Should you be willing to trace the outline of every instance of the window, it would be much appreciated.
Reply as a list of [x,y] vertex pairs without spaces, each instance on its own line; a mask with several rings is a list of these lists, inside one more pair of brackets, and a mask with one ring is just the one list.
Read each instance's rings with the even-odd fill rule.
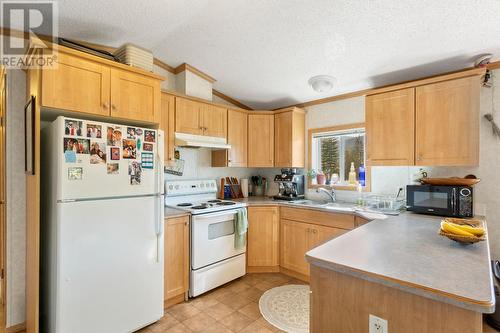
[[351,164],[354,164],[356,175],[356,181],[359,181],[359,169],[360,165],[366,166],[365,159],[365,129],[362,127],[352,128],[337,130],[333,128],[329,129],[320,129],[312,130],[310,137],[311,143],[310,147],[311,151],[311,168],[317,171],[321,170],[325,175],[328,180],[332,179],[332,185],[344,186],[349,185],[349,175]]

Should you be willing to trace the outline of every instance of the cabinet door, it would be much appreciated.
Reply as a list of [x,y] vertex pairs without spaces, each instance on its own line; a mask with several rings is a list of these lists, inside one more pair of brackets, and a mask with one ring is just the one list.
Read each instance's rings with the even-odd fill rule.
[[309,224],[282,219],[281,220],[281,266],[285,268],[296,272],[305,275],[309,274],[309,265],[306,261],[305,254],[309,248],[309,236],[310,226]]
[[274,114],[265,114],[261,115],[255,114],[250,114],[248,117],[248,167],[274,167]]
[[164,247],[164,299],[166,300],[185,293],[188,289],[189,263],[189,217],[180,217],[176,218],[166,219]]
[[164,165],[171,165],[174,160],[174,142],[175,134],[174,136],[175,116],[175,97],[168,94],[162,93],[161,103],[160,122],[160,127],[164,132]]
[[160,119],[159,115],[160,111],[161,98],[160,81],[138,74],[116,69],[111,69],[111,116],[119,118],[155,123],[159,123]]
[[401,90],[369,96],[366,97],[366,105],[365,120],[367,143],[367,160],[370,165],[414,165],[414,119],[415,113],[414,88]]
[[479,108],[480,76],[466,78],[426,85],[416,88],[416,165],[478,165],[479,159]]
[[201,113],[200,114],[201,107],[201,103],[178,97],[175,100],[175,132],[199,135],[203,134],[202,126]]
[[227,138],[227,125],[228,121],[227,116],[227,109],[220,107],[206,104],[203,108],[203,117],[202,121],[203,133],[205,136],[220,137]]
[[42,71],[42,106],[79,112],[105,116],[110,116],[110,68],[100,64],[85,60],[59,52],[56,69],[45,69]]
[[275,115],[274,123],[275,133],[274,137],[275,139],[275,167],[292,167],[292,147],[293,143],[292,136],[293,112],[284,112]]
[[274,267],[279,266],[279,215],[278,207],[248,207],[248,220],[249,224],[248,229],[247,260],[247,265],[255,267]]
[[248,117],[247,113],[233,110],[228,110],[228,143],[231,147],[228,152],[228,166],[233,167],[247,167],[248,128]]

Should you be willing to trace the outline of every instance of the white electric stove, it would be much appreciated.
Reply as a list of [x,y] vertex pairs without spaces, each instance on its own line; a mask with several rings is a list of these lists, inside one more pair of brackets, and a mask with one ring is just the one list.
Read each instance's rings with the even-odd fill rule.
[[176,181],[166,180],[165,185],[165,205],[170,207],[191,212],[190,234],[191,252],[190,286],[189,295],[195,297],[246,274],[246,247],[240,248],[235,248],[235,218],[239,210],[246,209],[246,204],[228,200],[220,200],[216,198],[217,189],[216,180],[180,180]]

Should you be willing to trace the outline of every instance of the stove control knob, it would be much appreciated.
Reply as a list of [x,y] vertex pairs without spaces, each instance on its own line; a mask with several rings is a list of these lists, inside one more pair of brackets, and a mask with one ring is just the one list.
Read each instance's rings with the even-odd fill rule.
[[204,183],[200,183],[200,187],[203,188],[205,187],[205,184]]
[[179,189],[179,185],[175,185],[175,189],[178,190]]
[[173,190],[173,185],[170,185],[168,186],[169,190]]

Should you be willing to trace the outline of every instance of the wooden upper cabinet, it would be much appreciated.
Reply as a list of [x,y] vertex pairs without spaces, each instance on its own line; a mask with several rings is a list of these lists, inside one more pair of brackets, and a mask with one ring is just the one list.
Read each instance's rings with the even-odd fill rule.
[[367,152],[367,161],[369,165],[414,165],[414,146],[415,88],[411,88],[373,95],[366,96],[366,105],[365,120]]
[[111,69],[111,115],[112,117],[158,123],[161,120],[159,115],[160,111],[161,96],[160,83],[158,80],[121,70],[117,69]]
[[42,70],[42,94],[41,105],[46,107],[105,116],[110,116],[110,68],[102,64],[68,55],[59,51],[57,61],[57,67],[54,69],[46,69]]
[[197,135],[203,135],[203,130],[201,124],[202,111],[201,110],[200,103],[188,99],[182,98],[176,98],[175,115],[175,131],[178,132]]
[[227,142],[231,145],[231,149],[217,150],[212,150],[212,167],[247,167],[248,127],[248,119],[247,112],[238,110],[233,110],[229,109],[227,115]]
[[159,123],[160,119],[159,115],[161,94],[160,87],[161,78],[154,74],[116,63],[83,53],[61,47],[59,47],[56,69],[44,68],[42,72],[42,89],[41,106],[49,108],[54,108],[102,116],[153,123]]
[[188,291],[189,283],[189,217],[170,218],[165,220],[164,265],[164,300],[166,301],[180,295],[182,295]]
[[260,206],[248,208],[248,232],[247,255],[247,266],[252,267],[273,267],[278,268],[279,264],[279,207]]
[[474,76],[460,79],[421,86],[416,88],[416,165],[478,165],[479,161],[479,111],[480,77]]
[[274,167],[274,114],[248,114],[248,167]]
[[203,134],[204,136],[220,137],[227,138],[227,131],[228,121],[227,110],[228,109],[208,104],[202,108],[203,112],[202,120]]
[[175,146],[174,148],[175,132],[175,97],[166,93],[162,93],[161,98],[160,125],[160,129],[164,130],[164,165],[171,165],[175,160],[174,156]]
[[246,167],[247,165],[248,132],[248,115],[245,111],[228,110],[228,144],[232,145],[228,152],[228,166],[233,167]]
[[275,159],[274,163],[276,167],[292,167],[303,168],[305,165],[305,112],[299,109],[295,108],[289,111],[276,114],[274,121],[275,133],[274,137],[275,141]]
[[177,132],[198,135],[227,138],[227,109],[222,107],[196,101],[180,97],[176,97],[176,120],[175,131]]

